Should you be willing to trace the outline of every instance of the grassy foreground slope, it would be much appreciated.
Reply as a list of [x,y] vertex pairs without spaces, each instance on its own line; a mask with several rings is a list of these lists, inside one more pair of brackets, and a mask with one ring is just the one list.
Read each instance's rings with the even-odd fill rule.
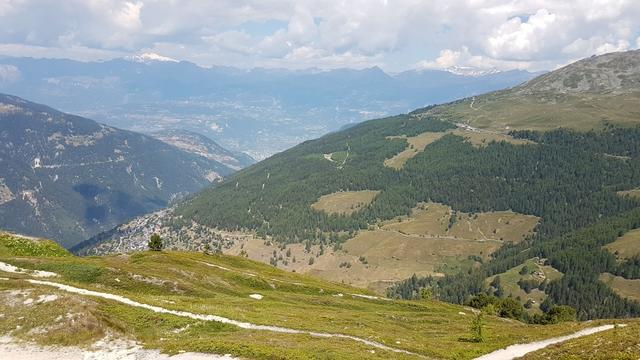
[[592,335],[577,339],[572,340],[529,354],[521,359],[526,360],[561,359],[568,360],[582,360],[586,359],[593,360],[634,360],[638,359],[640,352],[640,342],[637,337],[640,332],[640,322],[634,321],[623,327],[618,327],[613,330]]
[[[148,252],[117,256],[78,258],[61,250],[51,252],[50,244],[4,235],[0,239],[0,261],[26,269],[50,271],[60,275],[45,280],[100,292],[120,295],[141,303],[200,314],[212,314],[261,325],[275,325],[295,329],[357,336],[430,358],[468,359],[514,343],[531,341],[567,333],[595,324],[569,323],[550,326],[533,326],[489,316],[485,318],[486,341],[482,343],[465,341],[473,314],[468,308],[434,301],[396,301],[359,297],[352,294],[368,295],[358,289],[279,270],[266,265],[235,257],[174,252]],[[228,354],[253,359],[296,359],[419,358],[415,355],[390,352],[347,339],[315,337],[304,334],[286,334],[240,328],[226,324],[158,313],[95,297],[72,294],[44,285],[30,283],[31,274],[0,271],[0,313],[4,315],[0,327],[0,334],[48,345],[54,344],[87,346],[105,337],[132,339],[169,353],[188,351]],[[249,295],[262,295],[260,301]]]

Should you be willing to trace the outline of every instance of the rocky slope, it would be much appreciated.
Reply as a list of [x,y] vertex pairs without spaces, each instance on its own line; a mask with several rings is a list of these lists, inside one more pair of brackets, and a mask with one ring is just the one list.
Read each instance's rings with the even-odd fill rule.
[[235,152],[225,149],[214,141],[203,135],[193,132],[185,130],[167,130],[151,133],[150,135],[166,143],[176,147],[182,150],[220,163],[234,170],[239,170],[255,163],[256,161],[248,155],[240,152]]
[[558,128],[568,128],[582,131],[602,128],[608,124],[615,124],[623,126],[634,126],[638,124],[638,114],[640,110],[640,50],[635,50],[589,57],[533,79],[513,88],[467,98],[445,105],[413,111],[414,115],[422,117],[434,117],[446,120],[464,123],[473,127],[502,132],[517,129],[548,130]]
[[84,118],[63,113],[43,105],[35,104],[14,96],[0,94],[0,227],[10,230],[55,239],[65,246],[70,246],[135,216],[164,207],[170,202],[231,174],[234,170],[217,161],[188,153],[148,136],[107,126]]

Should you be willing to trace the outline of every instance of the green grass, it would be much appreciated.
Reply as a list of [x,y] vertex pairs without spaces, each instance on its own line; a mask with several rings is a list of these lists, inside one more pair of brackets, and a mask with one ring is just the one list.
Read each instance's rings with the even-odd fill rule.
[[32,239],[20,237],[7,233],[0,232],[0,256],[27,256],[50,257],[59,257],[70,256],[70,253],[51,240],[39,239]]
[[616,257],[620,262],[638,255],[640,255],[640,229],[635,229],[625,233],[625,234],[617,239],[612,243],[605,245],[604,248],[616,256]]
[[[174,252],[146,252],[129,255],[87,258],[65,257],[30,257],[0,256],[0,260],[26,268],[56,271],[61,275],[56,281],[88,289],[119,294],[144,303],[202,314],[213,314],[258,324],[275,325],[304,330],[347,334],[369,339],[434,358],[468,359],[513,343],[531,341],[577,330],[585,324],[568,324],[540,327],[488,317],[486,327],[489,334],[485,343],[470,343],[459,340],[467,336],[472,313],[466,308],[434,301],[394,301],[370,300],[352,297],[350,293],[366,293],[359,289],[298,274],[284,272],[273,267],[236,257]],[[146,346],[167,352],[194,351],[228,353],[253,359],[296,359],[319,358],[344,359],[371,358],[412,358],[408,355],[392,354],[348,340],[315,338],[305,335],[295,335],[246,330],[231,326],[154,313],[105,300],[69,294],[44,286],[36,286],[23,281],[24,275],[3,274],[10,281],[0,281],[0,295],[7,296],[8,291],[28,291],[30,299],[42,294],[57,294],[61,298],[51,303],[27,305],[0,300],[0,313],[5,314],[0,331],[6,334],[20,324],[21,330],[12,334],[19,338],[47,344],[88,344],[101,338],[107,331],[140,341]],[[87,314],[83,321],[55,320],[66,312]],[[35,331],[60,322],[65,325],[49,331]],[[263,294],[263,300],[250,299],[249,294]],[[209,266],[205,262],[230,269],[226,270]]]
[[626,327],[621,327],[592,335],[572,340],[543,349],[530,354],[522,358],[525,360],[539,360],[554,359],[577,360],[589,359],[594,360],[636,360],[640,358],[640,343],[638,340],[638,334],[640,334],[640,322],[634,321],[629,323]]
[[616,294],[624,298],[634,301],[640,301],[640,279],[625,279],[624,277],[618,276],[608,273],[604,273],[599,276],[599,280],[607,285],[612,288]]
[[639,123],[636,115],[640,109],[640,93],[616,94],[599,94],[559,95],[554,93],[530,95],[521,94],[513,90],[503,90],[454,102],[433,108],[423,112],[417,111],[417,115],[422,117],[433,116],[440,119],[456,122],[463,121],[467,124],[478,128],[502,132],[518,129],[540,130],[545,131],[562,127],[582,131],[602,128],[607,122],[622,126],[635,126]]
[[331,154],[331,159],[336,162],[336,163],[341,164],[346,160],[348,156],[348,152],[346,151],[338,151]]
[[[543,273],[546,278],[550,281],[560,278],[564,275],[549,265],[540,265],[532,259],[528,259],[525,263],[512,268],[503,273],[490,277],[485,282],[487,285],[491,283],[496,276],[500,276],[501,284],[505,294],[520,298],[523,305],[529,300],[536,301],[532,307],[533,311],[538,311],[541,303],[547,298],[546,294],[538,289],[534,289],[528,294],[518,286],[518,280],[537,280],[542,283],[542,278],[534,276],[533,272]],[[524,265],[532,272],[523,276],[519,273]]]

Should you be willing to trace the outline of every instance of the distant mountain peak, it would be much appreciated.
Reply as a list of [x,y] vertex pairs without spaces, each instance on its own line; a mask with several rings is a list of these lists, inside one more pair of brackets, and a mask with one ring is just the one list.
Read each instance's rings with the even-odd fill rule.
[[578,61],[524,83],[516,88],[519,92],[526,93],[584,94],[589,93],[616,93],[637,92],[640,88],[640,50],[634,50],[623,52],[617,52],[594,56]]
[[179,60],[151,52],[148,52],[137,55],[129,56],[125,58],[130,61],[142,63],[157,62],[173,62],[177,63]]
[[455,66],[444,69],[446,71],[457,75],[466,76],[471,76],[476,77],[489,75],[496,74],[502,72],[501,70],[495,68],[483,69],[474,67],[464,66]]

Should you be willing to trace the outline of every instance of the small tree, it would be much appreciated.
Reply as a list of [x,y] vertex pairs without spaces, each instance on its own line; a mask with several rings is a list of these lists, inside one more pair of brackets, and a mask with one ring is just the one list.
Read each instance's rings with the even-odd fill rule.
[[482,312],[478,312],[471,322],[470,330],[471,334],[471,340],[474,342],[484,342],[485,338],[484,337],[483,325],[484,321]]
[[153,251],[161,251],[163,248],[163,242],[160,236],[156,233],[152,234],[148,242],[148,248]]

